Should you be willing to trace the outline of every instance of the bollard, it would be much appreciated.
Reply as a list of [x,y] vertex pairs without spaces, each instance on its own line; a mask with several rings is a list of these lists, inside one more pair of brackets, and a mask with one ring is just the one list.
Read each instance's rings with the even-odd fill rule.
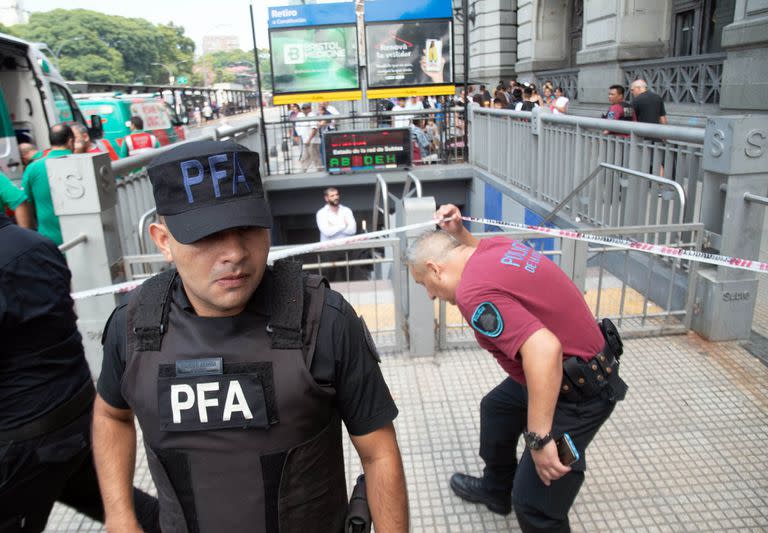
[[[729,256],[758,259],[766,206],[744,200],[745,192],[765,196],[768,189],[768,127],[764,118],[755,116],[720,116],[707,119],[702,166],[705,172],[702,205],[703,221],[707,229],[720,234],[720,253]],[[758,286],[757,275],[750,272],[721,267],[702,267],[697,272],[696,295],[692,328],[710,340],[716,341],[749,339],[751,331]]]
[[[46,161],[54,209],[59,218],[64,242],[68,242],[83,233],[86,237],[85,241],[67,250],[65,256],[72,275],[72,292],[79,291],[125,281],[122,263],[122,251],[118,231],[115,181],[108,154],[79,154]],[[111,294],[76,301],[75,307],[78,318],[78,327],[82,335],[85,354],[93,376],[97,378],[101,369],[102,356],[101,339],[104,326],[115,306],[115,297]]]
[[[430,300],[425,289],[416,283],[409,274],[408,279],[407,329],[410,354],[414,356],[433,356],[436,351],[436,330],[434,302]],[[403,198],[404,225],[409,225],[431,220],[436,209],[435,197],[423,197],[419,198]],[[410,230],[406,235],[409,245],[417,237],[426,230]]]

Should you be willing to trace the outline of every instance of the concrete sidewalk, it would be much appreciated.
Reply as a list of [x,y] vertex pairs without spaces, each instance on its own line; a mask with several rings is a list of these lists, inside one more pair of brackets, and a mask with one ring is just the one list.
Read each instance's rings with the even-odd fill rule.
[[[620,372],[631,387],[626,400],[619,405],[588,451],[588,478],[570,514],[574,531],[768,531],[768,477],[765,470],[765,445],[768,434],[768,369],[737,343],[709,343],[693,335],[628,340]],[[480,474],[483,465],[477,454],[479,429],[479,402],[483,395],[505,377],[491,356],[481,349],[452,349],[430,358],[411,359],[395,354],[386,355],[382,367],[401,413],[396,422],[408,483],[413,531],[517,531],[515,516],[502,517],[476,505],[464,503],[452,494],[447,482],[454,470]],[[47,532],[101,531],[100,527],[63,506],[55,507]],[[154,491],[140,447],[136,485]],[[346,450],[348,479],[352,480],[361,470],[353,450],[347,441]]]

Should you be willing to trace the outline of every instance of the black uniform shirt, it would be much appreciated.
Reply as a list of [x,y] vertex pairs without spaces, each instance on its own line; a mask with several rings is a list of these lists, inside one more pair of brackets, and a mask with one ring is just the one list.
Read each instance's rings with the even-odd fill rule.
[[51,240],[33,231],[15,226],[4,214],[0,214],[0,430],[15,428],[49,412],[79,391],[91,376],[83,351],[70,292],[71,275],[62,254]]
[[635,111],[637,117],[637,121],[641,122],[659,124],[661,116],[666,116],[666,112],[663,100],[659,95],[650,91],[646,91],[638,96],[633,98],[632,105]]
[[[322,385],[332,385],[336,391],[336,406],[351,435],[364,435],[382,427],[393,420],[399,414],[381,373],[372,341],[367,340],[363,326],[349,303],[338,292],[327,290],[316,343],[316,347],[310,371],[316,382]],[[130,408],[121,394],[121,383],[126,363],[126,346],[127,338],[125,333],[127,314],[126,305],[116,308],[106,327],[103,364],[97,387],[98,392],[107,403],[116,408],[125,409]],[[270,307],[268,299],[270,280],[269,270],[244,312],[266,314]],[[178,279],[171,298],[187,311],[194,312],[181,283]]]

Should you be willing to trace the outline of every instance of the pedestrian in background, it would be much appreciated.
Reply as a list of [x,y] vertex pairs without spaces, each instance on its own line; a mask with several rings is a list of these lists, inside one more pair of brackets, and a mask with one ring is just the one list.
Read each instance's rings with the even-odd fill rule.
[[33,161],[43,156],[42,152],[39,152],[37,148],[34,144],[25,142],[19,144],[19,151],[22,162],[25,168]]
[[[452,205],[444,205],[434,215],[442,230],[426,232],[413,243],[406,256],[414,280],[425,287],[430,298],[440,298],[456,305],[473,330],[478,343],[495,357],[509,376],[480,401],[480,455],[486,464],[481,478],[456,472],[449,481],[452,489],[461,499],[486,505],[491,511],[505,515],[514,509],[522,532],[570,532],[568,513],[585,478],[587,447],[628,388],[618,375],[618,359],[621,354],[621,341],[609,320],[598,326],[580,290],[554,262],[519,241],[502,236],[478,240],[463,226],[459,209]],[[562,438],[574,444],[561,455],[555,441]],[[521,435],[527,445],[518,463],[516,448]]]
[[[636,121],[636,115],[631,105],[624,100],[625,91],[623,86],[619,85],[613,85],[609,87],[608,98],[610,105],[609,109],[601,117],[609,120]],[[619,136],[628,137],[628,134],[610,132],[607,128],[602,134],[611,134]]]
[[130,125],[129,126],[131,133],[123,139],[123,149],[125,157],[147,152],[161,146],[157,138],[152,134],[144,131],[144,122],[142,118],[138,116],[132,116],[130,119]]
[[56,244],[60,246],[63,242],[60,225],[59,218],[55,213],[52,200],[48,174],[45,162],[49,159],[54,159],[67,156],[73,153],[75,137],[71,128],[65,124],[56,124],[50,129],[49,138],[51,147],[47,154],[30,163],[25,170],[22,179],[22,186],[34,209],[38,232],[52,240]]
[[638,79],[632,82],[630,89],[633,96],[632,101],[632,106],[635,112],[637,121],[640,122],[668,125],[665,106],[662,98],[657,94],[649,90],[646,82],[642,79]]
[[[314,172],[323,167],[320,154],[320,147],[321,139],[318,121],[304,121],[298,122],[296,127],[302,140],[302,152],[300,160],[300,165],[303,173],[310,171]],[[302,104],[302,113],[298,116],[301,118],[316,117],[309,103]]]
[[[59,501],[97,521],[104,522],[104,512],[91,451],[91,422],[95,391],[77,327],[73,301],[70,296],[71,276],[63,256],[51,239],[14,225],[0,212],[0,336],[2,343],[0,354],[0,511],[0,532],[43,532],[54,502]],[[159,532],[157,499],[132,487],[132,477],[128,482],[126,506],[134,507],[138,522],[145,532]]]
[[554,102],[551,107],[553,114],[566,114],[568,108],[569,100],[566,96],[564,91],[562,87],[558,86],[555,90],[555,98]]
[[[325,205],[316,212],[316,222],[320,236],[320,241],[328,241],[355,235],[357,230],[356,222],[353,212],[349,207],[342,205],[340,192],[335,187],[330,187],[324,190],[324,197]],[[324,273],[329,281],[344,281],[346,271],[345,267],[331,267]],[[330,251],[322,254],[323,259],[331,261],[343,261],[347,255],[345,251]]]
[[112,161],[118,160],[119,156],[111,144],[107,139],[99,139],[94,142],[90,137],[88,130],[85,125],[78,123],[73,123],[71,127],[75,136],[75,141],[73,153],[77,154],[82,153],[107,153]]
[[32,229],[34,226],[34,216],[33,211],[26,194],[23,189],[18,188],[6,175],[0,172],[0,213],[9,213],[14,217],[17,224],[22,227]]

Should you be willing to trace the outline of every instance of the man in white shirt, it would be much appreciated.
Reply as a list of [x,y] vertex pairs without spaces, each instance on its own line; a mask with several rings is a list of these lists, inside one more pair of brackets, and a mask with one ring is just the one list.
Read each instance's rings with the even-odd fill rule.
[[[302,153],[300,163],[302,172],[307,172],[311,166],[313,172],[322,166],[320,155],[320,133],[317,121],[303,121],[301,122],[296,122],[296,129],[302,141]],[[315,116],[311,109],[311,104],[306,103],[302,105],[302,113],[298,114],[298,118]]]
[[[324,190],[325,205],[315,213],[321,241],[327,241],[351,236],[356,234],[356,221],[350,208],[340,204],[340,192],[335,188],[331,187]],[[335,267],[323,272],[329,281],[342,281],[346,269]],[[324,260],[337,261],[344,260],[346,256],[345,252],[336,251],[324,254]]]
[[340,204],[340,194],[337,189],[332,187],[325,189],[324,194],[325,206],[318,210],[316,216],[317,225],[320,232],[320,240],[324,241],[336,239],[350,236],[356,234],[356,223],[352,210],[345,206]]

